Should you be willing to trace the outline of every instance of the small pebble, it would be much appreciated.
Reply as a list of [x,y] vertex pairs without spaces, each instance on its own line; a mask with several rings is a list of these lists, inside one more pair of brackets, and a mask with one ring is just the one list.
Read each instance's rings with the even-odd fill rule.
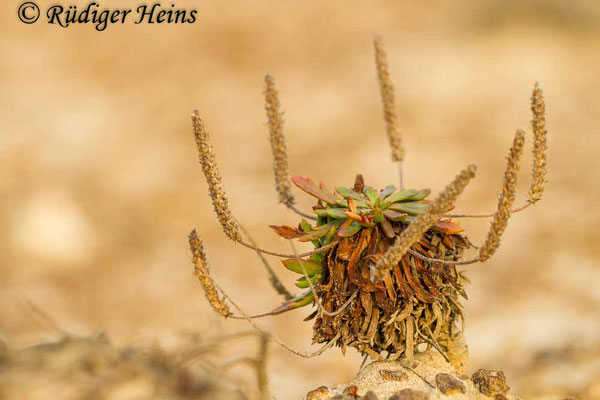
[[493,396],[497,394],[506,394],[510,388],[506,383],[506,379],[503,372],[498,370],[494,370],[478,369],[473,375],[471,379],[480,392],[488,396]]
[[446,373],[438,373],[435,378],[437,388],[441,391],[440,392],[446,395],[449,395],[457,393],[465,393],[466,389],[464,384],[459,380],[451,375]]
[[372,391],[368,391],[361,399],[362,400],[378,400],[378,398],[376,394]]
[[350,385],[344,389],[344,394],[346,394],[355,398],[359,397],[358,396],[358,389],[356,385]]
[[328,400],[329,398],[329,389],[325,386],[321,386],[311,391],[307,394],[306,400]]

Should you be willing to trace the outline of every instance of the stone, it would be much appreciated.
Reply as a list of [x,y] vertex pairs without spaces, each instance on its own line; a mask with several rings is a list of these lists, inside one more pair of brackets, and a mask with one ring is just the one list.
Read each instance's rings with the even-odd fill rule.
[[325,386],[321,386],[311,391],[307,394],[306,400],[328,400],[329,398],[329,389]]
[[439,391],[445,395],[451,395],[457,393],[466,393],[466,388],[464,383],[459,380],[451,375],[446,373],[438,373],[435,378],[436,385]]
[[368,391],[361,399],[362,400],[378,400],[378,398],[376,394],[372,391]]
[[358,396],[358,387],[355,385],[350,385],[344,389],[344,394],[346,394],[353,397],[353,398],[357,398]]

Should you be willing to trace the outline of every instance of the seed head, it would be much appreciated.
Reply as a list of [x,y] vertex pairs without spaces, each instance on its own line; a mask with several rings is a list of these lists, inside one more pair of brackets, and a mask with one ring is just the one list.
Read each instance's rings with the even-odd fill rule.
[[404,157],[404,150],[402,146],[401,134],[397,125],[397,121],[394,91],[387,65],[387,56],[383,47],[382,39],[379,35],[374,38],[375,58],[378,80],[380,88],[380,92],[383,105],[386,130],[392,154],[392,160],[396,162],[402,161]]
[[546,182],[546,139],[547,133],[545,125],[545,105],[542,90],[536,81],[532,94],[531,101],[531,109],[533,117],[531,122],[534,136],[533,153],[532,181],[529,192],[529,202],[534,203],[541,199],[544,191],[544,186]]
[[479,252],[479,257],[481,262],[487,261],[495,252],[499,246],[501,237],[506,227],[511,214],[511,210],[515,197],[519,167],[519,162],[523,149],[525,133],[523,130],[517,130],[508,156],[507,165],[505,172],[502,190],[498,200],[498,208],[496,212],[487,238]]
[[238,225],[232,217],[228,204],[228,199],[222,184],[221,178],[215,158],[214,150],[209,142],[209,135],[205,128],[202,120],[199,116],[198,111],[194,111],[192,115],[193,129],[196,142],[198,149],[200,162],[207,181],[210,196],[217,216],[227,237],[232,240],[237,241],[241,241]]
[[471,179],[474,177],[477,169],[475,165],[471,164],[457,175],[453,182],[448,185],[429,206],[427,211],[417,217],[401,234],[378,262],[375,267],[374,276],[375,280],[380,280],[384,277],[385,273],[398,263],[407,252],[422,236],[451,206],[456,199],[462,192]]
[[270,135],[270,140],[273,157],[273,171],[275,179],[275,187],[278,194],[280,202],[290,206],[294,204],[295,200],[290,189],[290,176],[287,158],[287,150],[283,128],[283,114],[280,110],[280,105],[274,79],[271,75],[265,75],[265,108],[268,120],[268,124]]
[[220,299],[217,292],[213,281],[209,273],[209,269],[205,253],[204,252],[202,241],[194,229],[192,230],[188,238],[191,251],[192,251],[194,267],[194,273],[202,285],[207,299],[209,303],[216,312],[226,317],[230,314],[228,306]]

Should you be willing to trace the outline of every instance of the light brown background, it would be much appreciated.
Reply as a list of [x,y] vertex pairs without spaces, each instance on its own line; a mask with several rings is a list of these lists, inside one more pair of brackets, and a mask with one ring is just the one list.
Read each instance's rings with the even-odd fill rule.
[[[546,92],[549,137],[549,182],[543,202],[512,219],[498,255],[485,265],[468,266],[470,300],[466,303],[467,337],[471,353],[470,371],[480,367],[504,369],[515,393],[569,395],[593,399],[592,383],[600,378],[599,179],[600,8],[596,1],[483,1],[263,2],[177,1],[178,6],[199,9],[198,21],[192,25],[123,25],[97,32],[89,25],[62,28],[42,22],[24,26],[16,17],[17,1],[1,3],[1,140],[0,145],[0,332],[14,347],[31,344],[56,334],[34,322],[23,302],[31,301],[53,317],[63,329],[81,335],[103,330],[118,344],[153,344],[174,346],[184,334],[197,333],[205,337],[248,329],[244,322],[222,321],[209,308],[192,274],[185,235],[195,226],[204,238],[215,277],[249,312],[262,312],[280,304],[254,254],[227,241],[214,218],[190,130],[190,111],[198,107],[211,134],[233,212],[263,245],[285,251],[289,249],[266,226],[273,223],[294,224],[298,219],[279,205],[272,186],[269,151],[262,99],[262,76],[267,72],[275,74],[285,110],[292,173],[312,176],[330,185],[351,183],[356,172],[363,173],[368,183],[380,187],[396,181],[395,169],[389,159],[373,65],[372,34],[383,33],[389,55],[407,153],[405,166],[408,186],[440,188],[470,161],[479,165],[479,173],[458,204],[457,211],[486,211],[494,208],[506,154],[516,128],[529,126],[529,95],[536,79]],[[318,359],[303,360],[272,346],[270,373],[273,390],[278,399],[298,398],[309,389],[349,379],[357,370],[361,358],[351,349],[344,358],[336,348]],[[263,326],[297,347],[309,349],[311,325],[302,321],[306,310],[260,321]],[[464,221],[472,241],[481,242],[488,226],[487,221]],[[524,162],[519,198],[525,200],[530,154]],[[137,1],[102,1],[102,6],[136,7]],[[245,346],[223,351],[223,358],[254,350]],[[291,285],[294,279],[272,260],[284,280]],[[309,209],[310,199],[297,192],[301,207]]]

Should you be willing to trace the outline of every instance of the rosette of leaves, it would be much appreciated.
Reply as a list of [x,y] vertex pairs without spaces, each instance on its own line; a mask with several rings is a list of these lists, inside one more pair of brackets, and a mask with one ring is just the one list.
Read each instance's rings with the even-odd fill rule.
[[[336,344],[344,349],[348,346],[357,348],[360,352],[374,356],[386,351],[395,357],[405,354],[412,355],[419,344],[447,349],[451,341],[459,332],[456,322],[462,317],[458,295],[466,296],[462,286],[464,279],[452,265],[431,264],[410,254],[405,255],[381,282],[371,281],[371,268],[393,243],[396,236],[420,214],[428,209],[430,189],[398,189],[391,185],[379,190],[362,184],[362,177],[358,176],[353,189],[338,185],[333,192],[309,178],[293,176],[292,181],[296,186],[317,199],[313,211],[316,217],[314,226],[303,218],[297,227],[285,226],[270,226],[273,230],[283,238],[313,243],[316,248],[334,244],[329,250],[313,254],[308,259],[292,258],[281,261],[287,269],[300,275],[295,286],[307,289],[304,293],[274,309],[275,314],[315,303],[314,292],[321,299],[321,306],[306,319],[315,319],[313,341],[317,343],[327,342],[339,335]],[[419,253],[443,260],[459,260],[464,249],[470,246],[468,241],[459,234],[464,230],[449,218],[438,221],[414,247]]]
[[[288,301],[270,312],[251,316],[244,312],[211,278],[201,240],[193,230],[188,240],[193,254],[194,270],[213,309],[223,316],[248,320],[316,304],[318,308],[306,319],[315,319],[313,342],[327,344],[320,350],[311,354],[294,350],[284,343],[273,339],[292,353],[308,358],[318,355],[334,344],[353,347],[375,359],[396,359],[405,353],[409,360],[415,352],[433,347],[448,359],[456,359],[458,345],[462,319],[460,296],[466,297],[463,287],[465,279],[455,266],[488,261],[496,251],[511,215],[532,206],[542,198],[546,181],[546,146],[545,105],[541,89],[536,83],[531,96],[533,143],[532,178],[527,201],[523,206],[514,207],[520,161],[526,132],[518,128],[509,152],[501,191],[496,211],[483,213],[447,214],[448,210],[475,175],[477,168],[471,164],[461,171],[430,204],[428,198],[429,190],[385,188],[379,191],[364,184],[360,175],[351,189],[339,186],[333,192],[309,178],[291,177],[294,184],[317,200],[311,214],[297,208],[290,189],[286,142],[283,131],[283,115],[273,77],[268,74],[265,78],[265,109],[267,114],[276,188],[281,203],[303,218],[297,227],[271,226],[281,237],[313,243],[315,249],[301,254],[285,254],[258,247],[247,232],[242,235],[239,224],[230,210],[207,130],[197,111],[192,114],[193,130],[200,160],[216,215],[227,238],[257,252],[265,265],[273,288]],[[374,41],[377,74],[383,106],[386,131],[391,148],[392,161],[398,164],[400,186],[402,187],[404,150],[395,112],[394,92],[381,39],[377,36]],[[462,234],[463,229],[448,218],[493,218],[487,237],[473,258],[464,261],[461,254],[472,245]],[[282,257],[285,268],[300,275],[295,285],[308,290],[295,298],[278,279],[262,254]],[[227,299],[241,314],[233,313],[223,299]]]

